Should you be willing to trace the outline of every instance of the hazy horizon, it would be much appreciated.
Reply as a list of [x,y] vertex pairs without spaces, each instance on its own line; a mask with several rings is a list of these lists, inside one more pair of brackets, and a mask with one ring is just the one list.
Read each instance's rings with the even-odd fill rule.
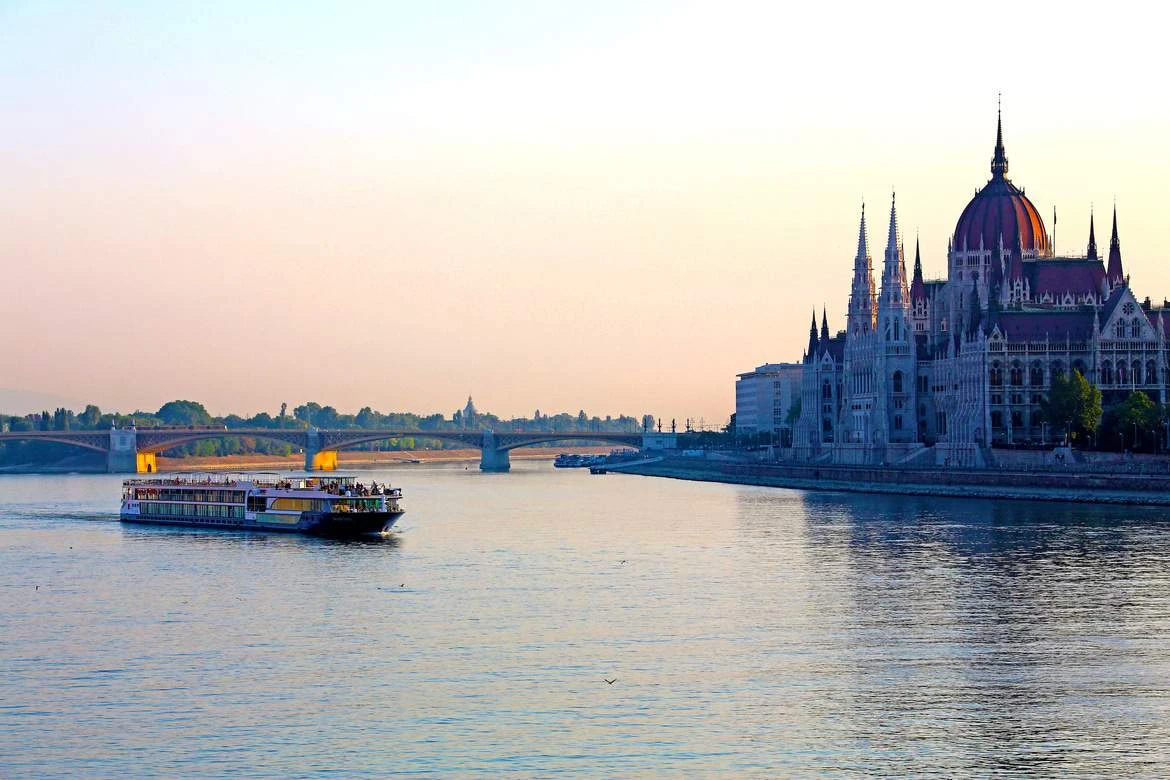
[[800,359],[812,309],[827,305],[833,331],[843,325],[861,201],[868,201],[871,253],[880,258],[893,188],[909,262],[919,235],[927,277],[944,275],[947,237],[969,198],[988,179],[998,90],[1003,92],[1004,132],[1011,177],[1035,203],[1062,253],[1083,253],[1093,206],[1099,243],[1107,243],[1112,205],[1117,202],[1124,262],[1139,298],[1170,296],[1170,224],[1163,216],[1170,106],[1160,100],[1161,30],[1123,3],[1099,17],[991,2],[959,24],[939,5],[775,7],[765,3],[615,3],[608,0],[573,10],[546,3],[351,4],[217,3],[147,8],[105,2],[75,6],[0,2],[0,98],[8,110],[0,132],[0,247],[9,335],[0,341],[0,387],[97,403],[104,409],[154,409],[177,397],[201,401],[215,413],[270,410],[311,400],[345,409],[452,411],[467,399],[502,416],[530,415],[534,408],[726,421],[734,406],[734,375],[760,364]]

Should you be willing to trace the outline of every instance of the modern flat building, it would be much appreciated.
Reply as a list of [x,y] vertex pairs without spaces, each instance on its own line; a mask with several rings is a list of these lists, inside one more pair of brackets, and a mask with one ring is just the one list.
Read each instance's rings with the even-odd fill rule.
[[752,371],[737,375],[736,390],[736,432],[740,435],[771,433],[773,443],[790,445],[792,425],[788,420],[789,411],[799,399],[804,365],[800,363],[769,363],[761,365]]

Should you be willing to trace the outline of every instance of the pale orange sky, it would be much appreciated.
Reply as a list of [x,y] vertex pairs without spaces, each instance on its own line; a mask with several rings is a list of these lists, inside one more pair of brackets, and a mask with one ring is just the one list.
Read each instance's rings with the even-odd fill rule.
[[725,421],[734,404],[734,375],[763,362],[799,359],[812,307],[827,303],[834,330],[842,323],[862,197],[871,204],[870,243],[880,256],[891,187],[896,189],[907,252],[919,232],[928,277],[944,273],[946,240],[973,190],[986,182],[994,138],[996,92],[1002,89],[1009,172],[1050,222],[1056,204],[1058,250],[1083,253],[1092,203],[1104,242],[1113,200],[1118,202],[1123,256],[1138,296],[1170,297],[1170,222],[1165,218],[1170,126],[1158,32],[1122,3],[1092,17],[991,3],[973,19],[937,5],[782,9],[763,3],[599,3],[589,7],[523,2],[346,6],[229,3],[140,11],[131,5],[0,3],[0,167],[0,251],[7,331],[0,341],[0,387],[50,393],[115,409],[154,408],[173,398],[202,399],[214,413],[269,411],[313,399],[339,408],[452,412],[473,392],[478,406],[506,416],[565,410]]

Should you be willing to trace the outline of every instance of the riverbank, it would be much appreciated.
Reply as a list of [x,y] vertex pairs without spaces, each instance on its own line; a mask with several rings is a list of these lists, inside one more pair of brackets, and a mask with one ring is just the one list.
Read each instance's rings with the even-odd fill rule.
[[[377,452],[359,451],[339,451],[339,469],[415,465],[430,463],[479,463],[481,454],[479,449],[462,449],[382,451]],[[158,458],[159,471],[243,470],[260,468],[286,471],[298,471],[304,468],[304,455],[296,454],[285,457],[253,455],[210,457]],[[552,460],[562,452],[582,454],[609,453],[608,447],[570,447],[557,448],[518,448],[509,452],[512,460]]]
[[1170,506],[1170,478],[1164,476],[1124,474],[911,469],[897,468],[721,462],[687,458],[666,457],[657,461],[611,467],[606,471],[646,476],[808,490],[967,498],[979,498],[1158,506]]
[[[184,471],[244,471],[257,469],[287,471],[301,471],[304,466],[304,456],[300,454],[285,456],[246,454],[212,457],[158,458],[159,472]],[[419,465],[430,463],[480,463],[480,449],[462,449],[383,451],[340,451],[339,456],[339,467],[343,469]],[[0,474],[36,474],[105,473],[104,460],[82,456],[69,458],[50,464],[31,464],[0,467]],[[590,455],[595,454],[607,454],[611,448],[604,446],[568,446],[556,448],[528,447],[510,451],[511,460],[550,461],[562,453]]]

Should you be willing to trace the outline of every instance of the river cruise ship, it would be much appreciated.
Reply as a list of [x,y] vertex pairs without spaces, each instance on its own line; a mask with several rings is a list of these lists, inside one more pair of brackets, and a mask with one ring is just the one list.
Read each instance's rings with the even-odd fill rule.
[[322,536],[356,536],[387,531],[403,513],[400,503],[401,490],[372,482],[367,486],[349,475],[211,474],[194,474],[169,477],[126,479],[123,484],[120,519],[124,522],[214,528],[231,530],[298,533]]

